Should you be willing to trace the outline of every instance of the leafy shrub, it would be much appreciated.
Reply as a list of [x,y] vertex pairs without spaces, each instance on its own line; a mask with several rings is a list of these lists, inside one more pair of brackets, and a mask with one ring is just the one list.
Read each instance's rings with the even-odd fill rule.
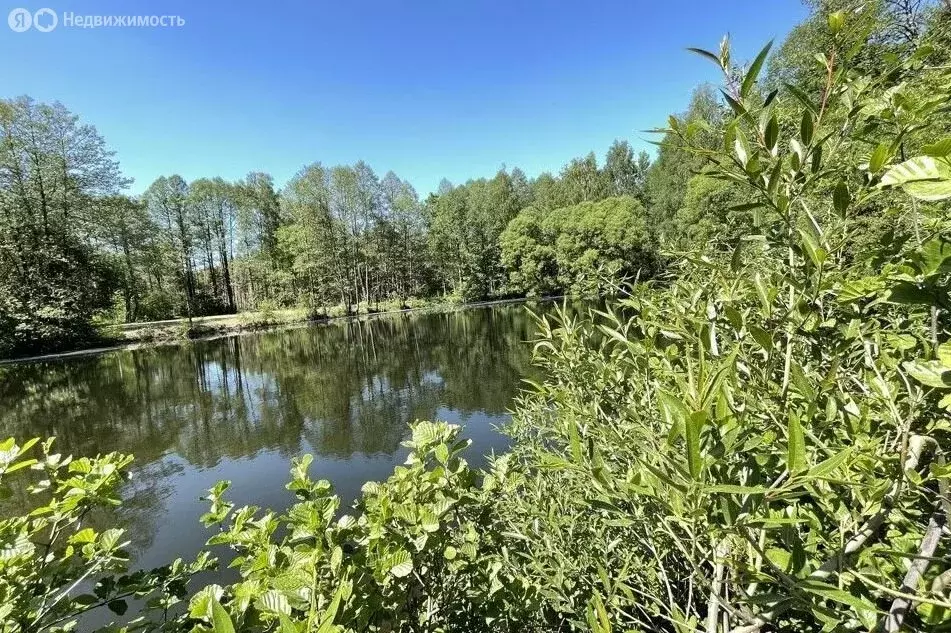
[[193,596],[188,614],[199,630],[225,631],[229,625],[241,631],[315,631],[456,630],[468,622],[468,630],[492,630],[482,615],[488,602],[484,588],[500,584],[490,568],[486,575],[478,555],[483,527],[475,520],[482,512],[483,490],[459,453],[469,444],[458,437],[459,427],[422,421],[413,426],[410,458],[384,483],[367,482],[352,514],[338,515],[339,502],[328,481],[311,481],[306,471],[313,458],[308,455],[294,461],[289,486],[299,501],[281,515],[254,507],[235,509],[222,497],[229,484],[223,481],[210,491],[211,510],[202,519],[206,525],[221,525],[221,532],[210,540],[209,545],[227,545],[238,553],[234,564],[242,574],[242,581],[228,587],[210,586]]
[[[0,519],[0,630],[11,632],[71,630],[80,614],[103,606],[120,615],[125,613],[129,597],[145,600],[149,608],[164,614],[187,595],[187,581],[190,576],[211,566],[213,561],[205,554],[189,565],[179,559],[163,568],[126,573],[129,560],[123,529],[114,528],[98,531],[89,525],[90,516],[97,509],[120,504],[118,489],[124,478],[123,470],[131,461],[131,457],[113,453],[94,459],[74,459],[51,452],[52,440],[42,443],[39,457],[29,457],[37,439],[18,446],[10,439],[0,443],[0,498],[7,499],[16,494],[17,502],[29,505],[29,512]],[[145,619],[136,619],[128,630],[161,628]]]
[[176,317],[176,298],[171,292],[154,290],[145,294],[141,299],[138,306],[138,316],[141,321],[159,321],[172,319]]

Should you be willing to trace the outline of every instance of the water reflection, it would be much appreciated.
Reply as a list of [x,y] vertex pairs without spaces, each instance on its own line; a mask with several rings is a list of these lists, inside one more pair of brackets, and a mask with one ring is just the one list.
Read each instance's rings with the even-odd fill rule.
[[406,455],[399,443],[406,437],[406,423],[415,419],[441,419],[462,424],[473,443],[470,460],[504,447],[506,441],[492,427],[505,421],[521,378],[530,371],[530,347],[524,343],[534,335],[534,324],[523,306],[502,306],[435,315],[404,315],[228,338],[182,346],[119,352],[58,362],[27,364],[0,369],[0,437],[56,436],[59,452],[81,455],[118,451],[136,455],[133,477],[124,494],[127,500],[118,519],[128,527],[138,566],[153,566],[197,551],[208,536],[196,520],[206,507],[198,498],[218,479],[231,479],[236,502],[283,508],[291,499],[284,486],[291,457],[309,451],[316,456],[311,472],[332,481],[346,501],[353,498],[366,480],[383,480]]

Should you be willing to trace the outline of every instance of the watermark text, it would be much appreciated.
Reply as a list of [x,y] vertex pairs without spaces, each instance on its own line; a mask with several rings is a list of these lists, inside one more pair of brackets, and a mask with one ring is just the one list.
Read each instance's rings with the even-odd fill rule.
[[83,28],[87,29],[104,28],[144,28],[178,28],[185,25],[185,19],[177,15],[101,15],[79,14],[70,11],[59,14],[51,8],[42,8],[32,12],[25,8],[15,8],[8,14],[8,26],[15,32],[21,33],[33,29],[43,33],[47,33],[57,28]]

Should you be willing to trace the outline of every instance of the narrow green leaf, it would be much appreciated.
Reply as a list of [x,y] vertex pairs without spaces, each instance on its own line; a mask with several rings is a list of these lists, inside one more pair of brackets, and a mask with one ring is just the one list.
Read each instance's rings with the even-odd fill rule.
[[702,459],[700,449],[700,433],[706,421],[706,412],[694,412],[687,421],[686,426],[686,442],[688,470],[692,479],[696,480],[699,478],[702,468]]
[[581,465],[583,456],[580,438],[578,428],[576,422],[572,419],[567,420],[567,424],[569,435],[569,443],[573,462]]
[[823,477],[831,474],[837,469],[844,464],[851,454],[851,447],[846,447],[845,449],[818,464],[808,471],[808,476],[815,477]]
[[741,86],[740,93],[742,97],[748,96],[755,85],[759,74],[773,44],[771,40],[760,52],[754,60],[747,72]]
[[818,109],[812,102],[812,101],[805,91],[794,85],[788,83],[784,83],[784,87],[795,96],[797,100],[814,114],[818,115]]
[[852,200],[846,183],[840,180],[836,186],[833,195],[833,204],[835,209],[839,214],[839,215],[844,217]]
[[800,129],[800,137],[803,144],[807,146],[811,144],[813,138],[814,128],[814,116],[808,109],[803,112]]
[[722,70],[723,68],[722,64],[718,56],[706,50],[692,47],[688,47],[687,50],[707,59],[713,63]]
[[767,149],[771,152],[775,151],[779,136],[779,124],[776,116],[774,114],[767,124],[764,135],[765,142]]
[[738,118],[739,117],[746,115],[747,111],[745,107],[739,102],[735,98],[725,91],[721,89],[721,93]]
[[673,395],[663,391],[659,391],[657,395],[659,408],[665,425],[668,429],[668,441],[672,444],[679,438],[684,435],[686,422],[689,412],[687,408],[680,399]]
[[759,299],[767,316],[771,311],[771,301],[764,281],[758,271],[754,276],[754,285]]
[[800,235],[803,247],[810,260],[817,268],[821,267],[827,257],[827,253],[818,244],[815,238],[810,232],[800,228],[798,231]]
[[803,431],[799,417],[797,413],[791,411],[788,416],[787,441],[787,468],[792,473],[800,472],[808,467],[805,455],[805,444]]

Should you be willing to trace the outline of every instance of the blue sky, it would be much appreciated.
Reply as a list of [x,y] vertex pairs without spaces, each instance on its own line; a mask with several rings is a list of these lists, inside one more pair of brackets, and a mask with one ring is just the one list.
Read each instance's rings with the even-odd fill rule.
[[[628,138],[637,149],[650,149],[644,129],[664,124],[669,113],[683,110],[695,85],[716,78],[709,63],[684,51],[687,46],[715,47],[723,34],[730,31],[737,57],[750,59],[769,38],[781,39],[806,13],[799,0],[650,0],[559,1],[555,0],[316,0],[293,2],[143,0],[2,0],[3,17],[16,7],[54,9],[62,22],[54,31],[16,33],[0,22],[0,98],[28,94],[41,101],[58,100],[100,130],[138,193],[159,175],[177,173],[188,179],[217,175],[234,180],[253,170],[269,171],[280,186],[305,163],[339,164],[364,159],[382,176],[390,168],[426,195],[444,176],[455,183],[518,165],[532,177],[545,170],[556,171],[571,158],[594,150],[601,156],[614,138]],[[61,16],[70,11],[78,15],[180,15],[186,20],[182,28],[64,28]]]

